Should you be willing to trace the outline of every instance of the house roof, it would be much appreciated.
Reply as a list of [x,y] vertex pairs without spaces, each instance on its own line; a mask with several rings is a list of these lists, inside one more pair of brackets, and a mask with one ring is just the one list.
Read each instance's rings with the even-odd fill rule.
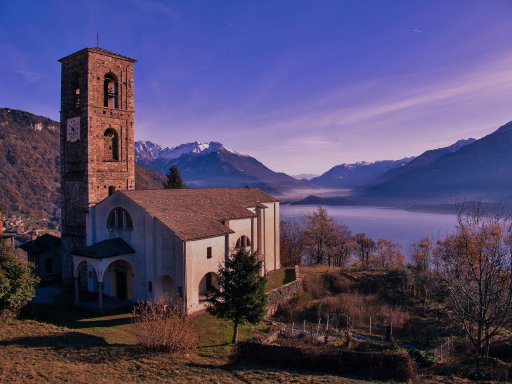
[[169,228],[181,239],[185,241],[225,235],[233,232],[228,226],[223,224],[224,221],[255,217],[254,213],[247,208],[261,207],[263,203],[279,202],[275,198],[258,189],[248,188],[198,188],[194,189],[135,190],[116,192],[123,194],[143,208],[148,214],[156,218]]
[[50,234],[44,234],[38,237],[34,240],[24,243],[18,247],[27,252],[32,253],[39,253],[51,249],[60,245],[61,241],[60,237],[55,236]]
[[100,259],[135,253],[132,247],[126,243],[122,238],[118,238],[101,241],[89,246],[80,247],[73,250],[73,255],[83,256],[98,259]]

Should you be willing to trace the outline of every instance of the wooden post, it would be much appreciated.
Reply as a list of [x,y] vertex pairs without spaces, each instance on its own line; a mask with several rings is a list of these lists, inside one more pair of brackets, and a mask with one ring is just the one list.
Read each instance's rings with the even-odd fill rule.
[[372,334],[372,320],[370,315],[369,322],[369,331],[371,337]]

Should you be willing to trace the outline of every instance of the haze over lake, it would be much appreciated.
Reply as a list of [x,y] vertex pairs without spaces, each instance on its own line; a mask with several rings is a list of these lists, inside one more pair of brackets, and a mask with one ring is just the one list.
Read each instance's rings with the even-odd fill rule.
[[[416,212],[390,208],[359,206],[324,206],[330,216],[338,222],[346,225],[355,233],[364,232],[374,239],[383,238],[389,239],[401,245],[405,255],[409,257],[410,245],[418,240],[424,235],[428,235],[431,239],[436,240],[454,231],[456,220],[455,214],[438,213]],[[281,207],[281,219],[298,220],[304,213],[316,210],[317,206],[283,205]]]

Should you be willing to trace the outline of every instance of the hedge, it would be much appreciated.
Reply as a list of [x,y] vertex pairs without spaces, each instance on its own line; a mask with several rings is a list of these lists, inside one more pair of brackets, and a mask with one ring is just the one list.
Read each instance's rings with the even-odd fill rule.
[[364,378],[383,380],[407,381],[414,376],[413,364],[404,350],[376,352],[361,352],[346,350],[340,350],[324,348],[302,348],[263,344],[252,341],[238,343],[238,358],[255,361],[271,365],[288,368],[303,369],[317,372],[360,376]]

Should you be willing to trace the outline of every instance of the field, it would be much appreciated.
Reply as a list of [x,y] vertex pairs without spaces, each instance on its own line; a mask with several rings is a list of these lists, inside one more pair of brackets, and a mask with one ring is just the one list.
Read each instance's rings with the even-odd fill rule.
[[[275,369],[255,364],[236,361],[233,357],[235,352],[230,343],[232,332],[232,323],[219,320],[206,313],[195,315],[190,319],[199,331],[200,337],[198,348],[186,355],[172,356],[165,353],[148,352],[137,345],[133,333],[131,314],[128,308],[100,315],[75,308],[71,304],[71,295],[69,291],[61,297],[58,304],[33,305],[25,316],[34,320],[16,320],[0,321],[0,383],[125,383],[297,383],[335,383],[359,384],[372,382],[351,377],[320,375],[303,371]],[[261,323],[256,326],[243,325],[240,330],[240,340],[246,340],[258,335],[267,335],[269,325]],[[427,371],[417,377],[416,382],[433,383],[469,383],[470,381],[452,377],[431,376]],[[284,269],[276,273],[268,281],[267,289],[285,283],[290,277]],[[305,276],[313,279],[326,271],[315,269],[304,269]]]
[[[0,322],[0,383],[7,383],[150,383],[303,383],[369,383],[355,379],[332,376],[314,376],[305,372],[284,371],[237,363],[231,363],[233,350],[230,344],[232,327],[229,322],[219,320],[205,313],[191,317],[201,335],[198,348],[192,354],[173,357],[167,354],[147,352],[136,345],[132,332],[131,314],[128,310],[111,313],[100,316],[91,312],[81,311],[69,305],[69,298],[65,296],[60,304],[33,306],[30,316],[37,320],[14,320]],[[267,325],[263,323],[257,326],[241,326],[240,339],[244,340],[266,331]]]

